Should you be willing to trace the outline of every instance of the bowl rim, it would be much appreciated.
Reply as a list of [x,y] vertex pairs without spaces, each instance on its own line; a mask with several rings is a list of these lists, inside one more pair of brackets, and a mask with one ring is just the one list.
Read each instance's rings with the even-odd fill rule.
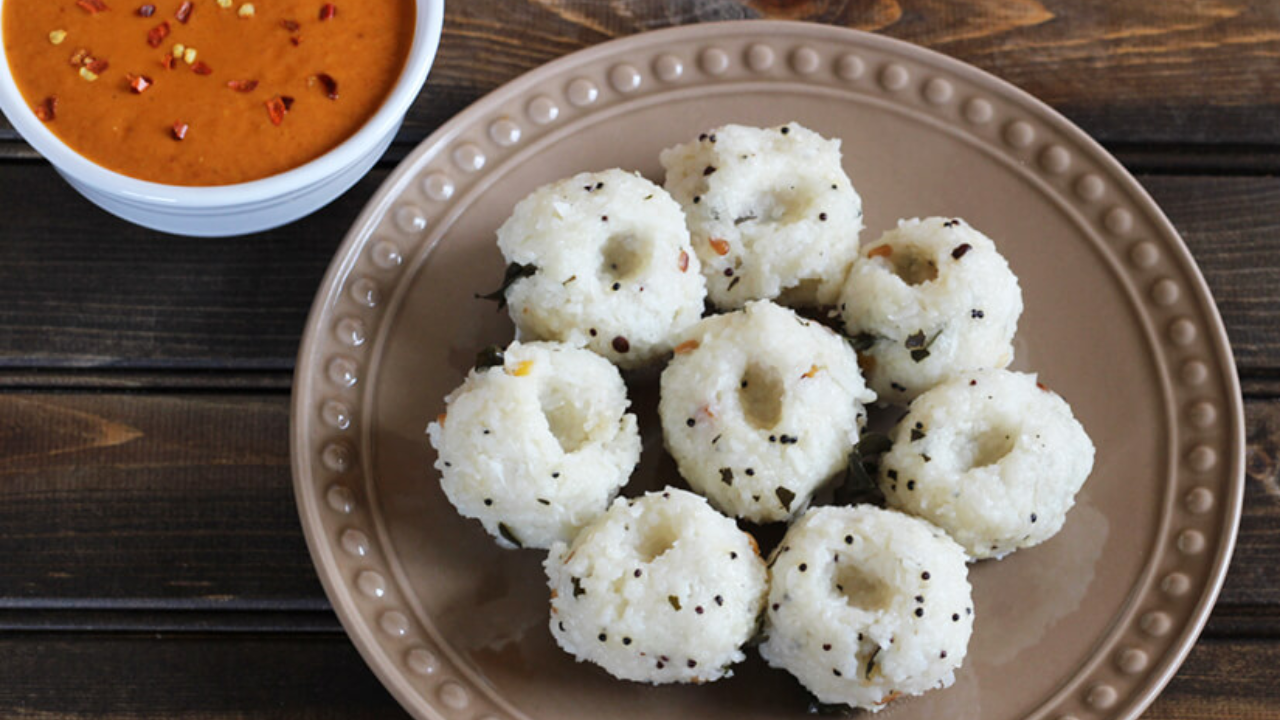
[[[0,109],[21,137],[58,170],[99,191],[135,205],[179,207],[195,210],[260,204],[301,190],[358,162],[378,140],[396,129],[421,91],[436,56],[443,28],[444,0],[415,0],[414,38],[398,78],[390,93],[378,109],[356,132],[320,156],[294,168],[260,179],[224,185],[198,186],[173,185],[143,180],[111,170],[90,160],[70,147],[40,121],[19,90],[12,74],[4,44],[0,41]],[[0,0],[0,11],[4,4],[15,0]]]

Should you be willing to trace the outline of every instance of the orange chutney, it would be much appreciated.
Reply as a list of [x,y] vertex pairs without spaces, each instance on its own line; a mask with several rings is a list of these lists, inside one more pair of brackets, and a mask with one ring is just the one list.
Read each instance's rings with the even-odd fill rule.
[[3,43],[17,88],[47,128],[77,153],[108,169],[143,180],[186,186],[225,185],[264,178],[312,161],[351,136],[379,109],[398,79],[413,40],[415,0],[6,0],[2,0]]

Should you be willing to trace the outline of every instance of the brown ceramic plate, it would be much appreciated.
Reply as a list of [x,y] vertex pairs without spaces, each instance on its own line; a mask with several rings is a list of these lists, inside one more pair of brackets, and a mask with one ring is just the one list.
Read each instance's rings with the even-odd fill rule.
[[[1021,280],[1025,299],[1015,367],[1032,370],[1069,400],[1098,447],[1096,467],[1061,533],[1048,544],[972,568],[977,621],[969,654],[953,688],[892,704],[882,718],[1136,718],[1186,656],[1210,610],[1228,565],[1242,504],[1243,408],[1225,331],[1202,277],[1174,229],[1138,184],[1092,140],[1048,107],[1006,83],[939,54],[878,36],[808,24],[750,22],[678,28],[610,42],[555,61],[506,85],[447,123],[409,156],[381,188],[343,243],[316,299],[298,360],[293,419],[293,463],[298,506],[318,572],[349,635],[390,691],[418,718],[802,718],[808,697],[786,673],[769,669],[753,653],[733,678],[706,686],[652,687],[619,681],[558,651],[547,629],[548,605],[540,551],[501,551],[476,523],[459,518],[441,493],[424,430],[485,344],[509,342],[514,331],[505,315],[473,295],[496,288],[504,269],[494,234],[517,200],[540,184],[588,169],[631,167],[660,182],[659,150],[725,121],[770,125],[793,120],[842,141],[846,168],[865,202],[868,242],[903,216],[960,215],[995,238]],[[671,471],[652,420],[652,397],[641,387],[637,404],[649,428],[636,486],[653,486]]]

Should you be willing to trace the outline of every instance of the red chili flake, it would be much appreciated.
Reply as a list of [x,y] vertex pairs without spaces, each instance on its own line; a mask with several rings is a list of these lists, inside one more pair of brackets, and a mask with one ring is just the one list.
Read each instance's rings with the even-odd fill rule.
[[280,25],[285,29],[290,32],[297,32],[300,28],[299,23],[293,20],[286,19],[280,21]]
[[201,76],[212,74],[212,68],[203,61],[198,61],[192,66],[192,71],[196,74]]
[[100,58],[91,58],[86,61],[84,67],[96,75],[101,74],[110,66],[107,60]]
[[727,240],[719,238],[710,238],[709,241],[711,248],[717,255],[723,256],[729,254],[730,246]]
[[291,44],[295,46],[299,46],[301,41],[299,36],[292,36],[290,39]]
[[182,23],[187,23],[193,11],[194,7],[193,3],[189,0],[184,0],[175,13],[175,18]]
[[232,80],[227,83],[228,87],[237,92],[249,92],[255,89],[258,84],[258,80]]
[[176,62],[176,58],[171,54],[165,54],[161,60],[161,64],[164,68],[168,70],[174,67]]
[[46,123],[55,120],[56,114],[57,96],[49,96],[34,108],[34,113],[39,120]]
[[868,251],[865,255],[869,258],[880,257],[886,257],[892,256],[893,248],[888,244],[879,246]]
[[284,97],[277,95],[264,103],[267,109],[272,125],[279,126],[282,122],[292,102],[292,98],[287,104]]
[[339,96],[338,91],[338,85],[336,80],[326,73],[319,73],[316,77],[323,86],[327,97],[332,100],[337,100]]
[[689,260],[688,252],[681,250],[678,261],[678,267],[681,272],[686,272],[688,268]]
[[321,8],[319,14],[319,20],[324,21],[331,19],[335,16],[337,11],[335,5],[331,3],[326,3]]
[[1047,392],[1049,391],[1049,388],[1043,384],[1037,381],[1036,386],[1041,390]]
[[89,51],[83,48],[79,48],[73,52],[69,59],[69,64],[74,67],[82,66],[89,57]]
[[131,73],[126,75],[127,80],[131,90],[135,94],[140,94],[150,87],[152,80],[144,75],[136,75]]
[[76,4],[81,8],[90,14],[93,15],[109,9],[101,0],[77,0]]
[[156,9],[155,5],[150,4],[146,4],[139,7],[136,12],[140,16],[145,18],[150,17],[154,14]]
[[292,96],[281,96],[281,100],[286,110],[286,111],[291,110],[293,104],[295,100]]
[[170,26],[167,20],[148,31],[147,40],[150,47],[155,48],[159,47],[167,36],[170,34]]
[[189,127],[186,123],[179,122],[175,122],[172,127],[172,136],[175,140],[180,141],[184,139],[188,131]]

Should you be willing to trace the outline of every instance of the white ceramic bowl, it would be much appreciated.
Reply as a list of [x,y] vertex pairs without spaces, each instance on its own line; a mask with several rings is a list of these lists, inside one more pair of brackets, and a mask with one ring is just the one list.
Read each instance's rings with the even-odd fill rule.
[[322,156],[297,168],[259,180],[231,185],[198,187],[167,185],[139,180],[103,168],[67,147],[35,115],[16,87],[2,43],[0,47],[0,109],[20,134],[83,196],[112,214],[142,226],[175,234],[212,237],[239,235],[273,228],[296,220],[324,206],[353,185],[371,168],[394,138],[408,110],[424,84],[438,48],[444,12],[444,0],[417,0],[414,40],[399,79],[381,108],[351,137]]

